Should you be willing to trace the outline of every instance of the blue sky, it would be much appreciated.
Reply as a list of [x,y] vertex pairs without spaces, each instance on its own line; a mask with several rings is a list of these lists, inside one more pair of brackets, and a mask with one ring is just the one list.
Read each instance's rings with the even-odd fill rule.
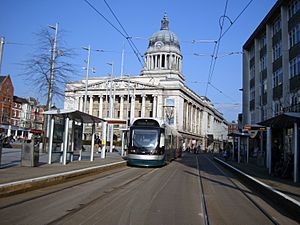
[[[41,97],[32,86],[25,84],[24,78],[20,75],[24,69],[21,63],[28,58],[38,47],[35,33],[51,24],[59,23],[59,31],[63,31],[63,41],[67,47],[74,49],[75,54],[72,61],[80,73],[71,77],[72,81],[82,79],[85,75],[85,71],[80,68],[86,65],[84,61],[87,57],[87,52],[81,48],[90,44],[92,49],[101,49],[110,52],[91,52],[91,66],[96,68],[96,72],[93,76],[105,76],[110,73],[111,67],[105,63],[113,61],[115,65],[115,76],[120,75],[122,48],[125,42],[124,74],[137,75],[141,72],[141,65],[124,38],[101,17],[83,0],[1,0],[0,35],[4,37],[6,42],[4,49],[2,67],[2,74],[10,74],[15,88],[15,95],[23,97],[32,96],[37,97],[41,103],[45,103],[45,98]],[[144,54],[147,49],[148,41],[152,34],[160,29],[160,22],[166,12],[170,22],[168,27],[176,34],[180,41],[183,58],[183,72],[185,76],[187,86],[200,95],[205,95],[211,59],[214,47],[214,43],[193,43],[193,40],[214,40],[218,39],[220,31],[219,21],[224,12],[226,0],[188,0],[184,1],[156,0],[149,1],[135,0],[122,1],[112,0],[107,0],[129,35],[137,38],[133,40],[140,52]],[[237,119],[237,114],[241,112],[241,94],[239,90],[242,86],[242,54],[226,55],[232,52],[241,52],[243,45],[275,3],[275,0],[254,0],[244,12],[231,27],[221,40],[219,48],[219,57],[216,62],[212,76],[211,83],[215,88],[209,85],[207,95],[219,111],[223,113],[225,118],[229,121]],[[226,17],[223,30],[226,30],[241,12],[251,0],[228,0]],[[119,28],[117,23],[102,0],[88,0],[93,6]],[[206,56],[195,56],[194,53],[203,54]],[[63,106],[62,102],[56,102],[59,107]]]

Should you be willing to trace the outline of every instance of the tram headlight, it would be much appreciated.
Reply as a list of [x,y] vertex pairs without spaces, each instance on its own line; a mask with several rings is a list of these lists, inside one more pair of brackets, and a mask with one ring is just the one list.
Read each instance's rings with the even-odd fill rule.
[[158,149],[154,149],[152,152],[153,155],[160,155],[164,154],[164,149],[160,148],[156,148]]
[[132,148],[129,148],[128,150],[128,154],[135,153],[136,153],[136,150]]

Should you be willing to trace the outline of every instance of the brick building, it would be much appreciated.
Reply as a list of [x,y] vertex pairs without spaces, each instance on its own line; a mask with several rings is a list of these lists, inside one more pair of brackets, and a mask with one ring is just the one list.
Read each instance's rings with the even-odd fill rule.
[[11,80],[10,75],[6,75],[8,76],[0,76],[0,128],[1,128],[5,131],[7,131],[9,127],[10,124],[11,126],[12,109],[13,103],[13,98],[14,88]]

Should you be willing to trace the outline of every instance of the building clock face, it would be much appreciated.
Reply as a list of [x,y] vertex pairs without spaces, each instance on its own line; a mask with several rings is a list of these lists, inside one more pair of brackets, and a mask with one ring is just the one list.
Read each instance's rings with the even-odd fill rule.
[[164,45],[162,41],[158,41],[155,43],[155,47],[158,49],[161,49],[159,48],[163,47],[163,45]]

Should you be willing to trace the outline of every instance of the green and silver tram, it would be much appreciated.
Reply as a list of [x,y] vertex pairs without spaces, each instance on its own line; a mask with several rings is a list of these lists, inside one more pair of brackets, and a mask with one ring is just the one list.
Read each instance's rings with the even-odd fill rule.
[[163,121],[155,118],[136,118],[130,127],[128,146],[128,153],[127,157],[129,165],[142,166],[162,166],[174,159],[181,156],[182,146],[182,140],[181,136],[175,129],[171,127]]

